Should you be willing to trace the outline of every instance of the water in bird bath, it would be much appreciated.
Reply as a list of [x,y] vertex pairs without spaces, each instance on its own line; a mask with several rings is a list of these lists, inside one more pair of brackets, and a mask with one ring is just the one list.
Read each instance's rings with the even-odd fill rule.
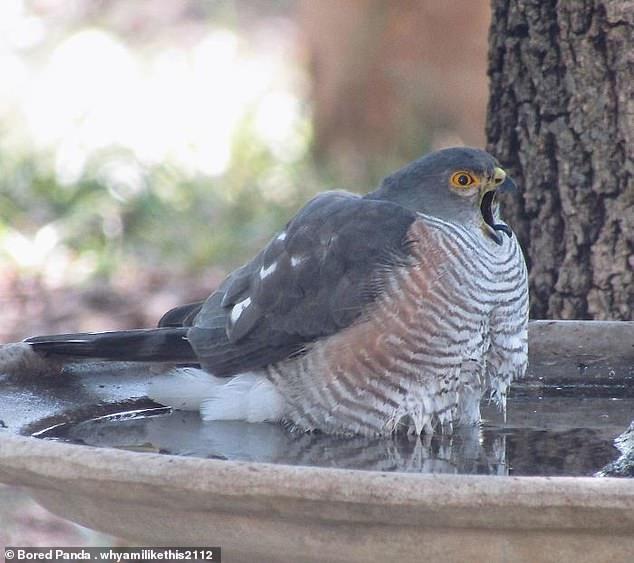
[[173,411],[145,400],[106,404],[65,414],[64,422],[44,420],[31,427],[30,432],[37,437],[102,447],[210,458],[298,465],[388,471],[506,475],[551,475],[574,476],[592,475],[619,458],[620,452],[614,447],[614,439],[627,428],[634,417],[634,389],[627,378],[583,384],[552,380],[546,385],[531,383],[514,387],[508,401],[508,414],[506,422],[494,405],[483,404],[483,422],[480,428],[458,428],[453,434],[416,437],[404,435],[377,438],[359,437],[335,437],[322,434],[293,432],[274,424],[251,424],[240,422],[203,422],[197,413]]

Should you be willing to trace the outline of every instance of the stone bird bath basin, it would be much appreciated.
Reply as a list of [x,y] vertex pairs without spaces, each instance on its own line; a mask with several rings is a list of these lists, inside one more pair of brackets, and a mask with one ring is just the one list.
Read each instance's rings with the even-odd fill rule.
[[[517,398],[509,402],[508,421],[461,432],[450,438],[351,440],[288,433],[276,426],[227,423],[207,427],[194,416],[168,412],[140,397],[152,370],[148,366],[84,364],[72,367],[59,377],[0,376],[0,482],[22,486],[43,506],[70,520],[126,539],[138,545],[221,545],[225,561],[500,561],[634,561],[634,479],[590,476],[620,455],[610,442],[634,420],[634,322],[538,321],[530,326],[531,365],[527,379],[517,387]],[[570,393],[580,395],[574,412],[566,412],[567,398]],[[537,457],[548,475],[589,475],[585,476],[529,476],[541,472],[530,460]],[[618,471],[629,472],[628,450],[623,450]],[[501,417],[485,405],[484,418]],[[517,433],[522,427],[531,427],[533,434]]]

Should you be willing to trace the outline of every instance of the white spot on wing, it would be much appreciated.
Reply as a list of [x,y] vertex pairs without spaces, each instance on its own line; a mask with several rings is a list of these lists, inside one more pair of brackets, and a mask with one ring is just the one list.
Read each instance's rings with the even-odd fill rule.
[[304,257],[298,256],[292,256],[290,262],[292,267],[295,267],[302,263],[305,259]]
[[244,310],[251,304],[251,300],[249,296],[234,305],[231,312],[230,319],[233,324],[235,324]]
[[262,280],[264,279],[270,275],[275,271],[277,267],[277,264],[278,263],[274,262],[266,268],[262,266],[259,273],[260,279]]
[[283,241],[286,239],[287,235],[286,231],[282,231],[277,237],[277,240],[282,241]]

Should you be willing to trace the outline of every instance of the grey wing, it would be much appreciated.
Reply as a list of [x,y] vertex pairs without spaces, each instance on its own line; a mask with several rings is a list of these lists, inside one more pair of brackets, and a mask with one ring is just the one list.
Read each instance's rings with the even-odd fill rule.
[[158,327],[182,327],[191,326],[196,316],[200,311],[205,301],[196,302],[187,304],[172,309],[163,315],[158,324]]
[[209,298],[195,316],[188,337],[203,366],[217,375],[229,375],[266,366],[301,352],[311,342],[335,333],[357,320],[382,291],[383,282],[391,269],[409,260],[408,230],[415,218],[415,213],[393,203],[366,199],[346,192],[326,192],[313,199],[297,215],[253,260],[231,274]]

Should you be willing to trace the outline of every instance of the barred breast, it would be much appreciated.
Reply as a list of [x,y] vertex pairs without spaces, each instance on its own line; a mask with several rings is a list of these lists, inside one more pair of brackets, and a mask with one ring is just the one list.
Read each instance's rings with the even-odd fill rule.
[[455,420],[471,423],[479,420],[479,401],[486,386],[503,405],[508,383],[524,374],[527,361],[527,328],[528,294],[525,262],[516,238],[504,236],[502,246],[486,238],[478,226],[462,226],[420,214],[407,233],[413,242],[411,264],[396,267],[387,277],[383,293],[361,320],[337,334],[315,343],[304,355],[267,367],[267,375],[287,402],[286,418],[289,423],[303,429],[320,429],[329,433],[387,434],[403,426],[411,432],[431,431],[437,423],[447,429]]

